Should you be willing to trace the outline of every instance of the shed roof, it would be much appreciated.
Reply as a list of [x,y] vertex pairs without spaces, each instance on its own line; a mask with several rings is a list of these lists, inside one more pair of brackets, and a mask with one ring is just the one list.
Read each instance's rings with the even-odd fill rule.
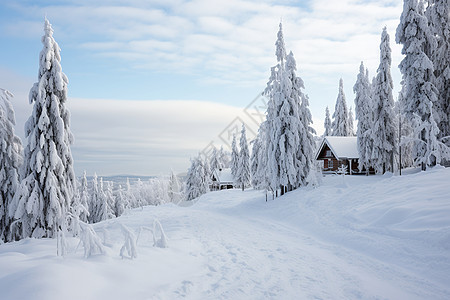
[[316,160],[318,157],[325,144],[330,148],[333,153],[338,159],[345,158],[350,159],[354,159],[359,158],[359,153],[357,147],[357,137],[353,136],[348,137],[338,136],[325,136],[316,154]]

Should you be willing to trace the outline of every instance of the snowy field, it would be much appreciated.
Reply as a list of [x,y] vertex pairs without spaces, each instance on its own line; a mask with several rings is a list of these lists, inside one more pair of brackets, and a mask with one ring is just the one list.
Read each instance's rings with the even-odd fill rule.
[[[208,193],[190,206],[160,205],[130,211],[121,217],[96,224],[94,228],[105,241],[107,253],[84,259],[82,246],[77,248],[78,239],[71,238],[69,252],[64,258],[56,256],[56,241],[27,239],[13,243],[0,245],[0,281],[1,299],[172,299],[180,298],[199,299],[450,299],[450,169],[438,167],[426,172],[411,172],[404,176],[346,176],[344,180],[341,176],[327,176],[318,189],[301,189],[266,203],[264,192],[234,190]],[[121,258],[119,253],[124,241],[119,223],[128,226],[138,237],[136,259]],[[155,219],[160,221],[167,235],[169,248],[154,247],[151,232],[140,228],[152,227]]]

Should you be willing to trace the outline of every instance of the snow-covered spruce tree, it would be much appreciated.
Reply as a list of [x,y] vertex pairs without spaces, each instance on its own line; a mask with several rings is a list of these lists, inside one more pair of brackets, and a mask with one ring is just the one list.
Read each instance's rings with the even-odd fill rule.
[[218,153],[219,161],[223,168],[230,168],[230,153],[224,150],[222,145]]
[[110,215],[109,213],[108,204],[108,199],[106,194],[104,190],[103,178],[101,176],[100,178],[98,188],[98,201],[95,214],[96,218],[95,222],[98,222],[103,221],[108,219]]
[[373,113],[372,138],[373,136],[372,155],[372,165],[376,172],[380,174],[387,172],[394,172],[395,162],[398,162],[398,133],[396,120],[396,116],[394,110],[394,102],[392,93],[393,87],[393,83],[390,70],[391,66],[391,50],[389,42],[389,34],[384,26],[381,37],[380,52],[380,63],[377,72],[373,93],[372,103]]
[[395,111],[397,112],[397,116],[398,122],[400,122],[399,127],[400,131],[399,138],[399,152],[401,152],[401,158],[399,166],[401,168],[410,167],[414,165],[412,154],[413,146],[413,129],[411,120],[407,118],[403,108],[404,102],[402,98],[402,93],[399,93],[399,97],[397,102],[395,104],[396,106]]
[[15,121],[15,114],[10,100],[13,96],[9,91],[0,89],[0,241],[8,241],[15,237],[11,237],[10,228],[11,219],[8,215],[8,211],[9,205],[12,201],[19,182],[19,168],[22,162],[22,146],[20,138],[16,136],[14,131]]
[[126,185],[125,196],[128,200],[129,208],[134,208],[138,207],[137,205],[137,201],[130,184],[129,178],[127,177]]
[[332,132],[332,125],[330,117],[329,109],[327,105],[325,112],[325,116],[324,127],[325,129],[323,137],[324,136],[331,136]]
[[343,79],[341,78],[339,82],[339,90],[338,95],[335,106],[335,110],[333,114],[332,131],[332,136],[352,136],[348,124],[348,120],[349,118],[347,105],[343,87]]
[[281,23],[276,44],[277,65],[271,69],[271,75],[264,93],[269,99],[265,122],[267,163],[268,185],[270,190],[274,191],[280,188],[282,194],[306,183],[310,174],[312,157],[309,157],[309,153],[313,152],[314,144],[312,135],[313,129],[309,126],[312,122],[307,96],[303,95],[304,84],[302,79],[296,75],[296,63],[292,51],[286,56]]
[[[436,46],[430,57],[433,63],[435,79],[435,85],[438,91],[438,99],[433,106],[435,119],[440,130],[439,136],[440,138],[450,136],[450,50],[450,26],[449,22],[450,14],[450,0],[428,0],[428,6],[426,10],[426,14],[431,32],[436,39]],[[444,141],[450,146],[450,138],[445,138]]]
[[168,189],[168,197],[170,202],[174,203],[178,203],[181,199],[181,186],[179,181],[177,175],[176,176],[172,170],[169,178]]
[[266,157],[267,186],[266,188],[275,193],[280,185],[280,169],[279,165],[280,159],[280,153],[279,140],[281,135],[280,130],[281,126],[280,122],[279,113],[283,100],[287,97],[288,91],[287,87],[290,83],[286,75],[285,66],[286,53],[282,29],[282,24],[280,23],[277,35],[276,48],[277,65],[271,68],[271,75],[264,92],[268,99],[265,125],[265,146],[267,158]]
[[266,167],[266,162],[267,156],[265,148],[266,143],[264,139],[266,136],[265,129],[266,122],[263,122],[258,129],[258,133],[256,138],[253,142],[251,160],[250,158],[251,164],[250,168],[251,172],[251,183],[254,189],[261,189],[266,187],[267,178]]
[[266,139],[268,184],[271,190],[276,191],[280,186],[282,194],[289,188],[295,187],[297,182],[297,174],[295,158],[299,141],[297,132],[293,132],[298,128],[299,119],[298,116],[297,97],[292,98],[292,82],[288,76],[286,69],[286,53],[282,29],[282,25],[280,22],[279,29],[277,36],[276,49],[277,65],[271,68],[271,74],[264,93],[269,98],[266,116]]
[[311,113],[309,109],[309,101],[308,96],[303,93],[304,83],[302,79],[296,76],[296,62],[291,51],[286,60],[286,69],[291,83],[292,90],[290,98],[295,100],[293,104],[296,105],[297,113],[292,115],[295,117],[297,115],[298,119],[297,128],[293,128],[294,130],[292,136],[298,135],[298,141],[295,157],[297,182],[294,187],[303,186],[309,184],[317,184],[315,169],[316,164],[314,159],[316,144],[313,136],[317,132],[310,126],[313,122]]
[[89,222],[92,223],[96,223],[98,218],[97,215],[98,208],[99,202],[99,197],[100,197],[99,193],[98,178],[96,173],[95,172],[92,181],[92,189],[91,196],[89,204]]
[[211,155],[209,164],[211,169],[211,171],[218,170],[218,169],[222,169],[222,164],[219,157],[219,152],[216,147],[213,147],[213,149]]
[[238,167],[236,173],[236,181],[237,185],[241,187],[243,192],[245,188],[249,186],[251,177],[250,170],[250,155],[246,137],[246,132],[245,125],[242,123],[242,127],[240,139],[240,145],[239,160]]
[[115,208],[115,203],[116,201],[114,195],[113,188],[114,190],[113,182],[109,181],[106,181],[106,187],[104,191],[104,192],[106,199],[108,211],[108,217],[106,218],[110,219],[116,217]]
[[80,216],[79,215],[80,220],[86,223],[88,222],[89,210],[90,204],[90,200],[91,198],[89,194],[88,187],[86,172],[87,171],[84,171],[83,176],[81,180],[80,195],[80,204],[86,209],[81,211]]
[[357,131],[357,146],[359,154],[359,165],[358,167],[361,172],[364,168],[367,175],[370,167],[372,167],[371,161],[373,144],[372,132],[373,120],[373,109],[371,91],[371,84],[369,81],[369,77],[367,69],[365,69],[363,62],[361,62],[359,74],[357,76],[357,81],[353,87],[353,91],[355,94],[355,109],[356,119],[358,120]]
[[350,136],[354,136],[355,135],[354,128],[354,121],[353,123],[354,118],[353,111],[352,112],[352,108],[350,105],[349,111],[348,126],[350,134],[351,132]]
[[231,172],[233,179],[236,185],[237,176],[237,172],[239,161],[239,150],[237,149],[236,142],[236,136],[237,135],[233,134],[232,145],[231,160],[230,165],[231,163]]
[[115,201],[114,212],[116,217],[120,217],[128,206],[127,201],[123,192],[122,186],[120,184],[119,187],[116,191],[115,194]]
[[405,56],[399,65],[402,76],[402,100],[406,118],[413,120],[413,127],[416,140],[414,144],[413,154],[415,165],[421,165],[422,170],[426,170],[426,166],[432,166],[441,162],[442,155],[446,150],[445,146],[436,138],[439,132],[433,113],[433,106],[438,100],[437,96],[438,92],[433,83],[435,81],[433,64],[426,53],[431,46],[433,39],[430,35],[427,19],[424,15],[423,2],[415,0],[404,0],[403,10],[396,34],[396,42],[403,45],[402,52]]
[[24,159],[22,179],[14,198],[14,204],[9,212],[11,217],[17,219],[21,227],[21,237],[55,237],[58,231],[65,227],[66,217],[76,186],[76,181],[73,169],[73,161],[70,148],[73,138],[70,128],[70,113],[66,107],[68,79],[61,69],[60,49],[53,37],[53,30],[49,21],[45,18],[44,34],[42,38],[43,48],[40,54],[38,80],[30,90],[29,99],[33,107],[32,114],[26,123],[25,130],[28,142],[24,152]]
[[185,198],[187,202],[194,199],[209,191],[209,186],[210,180],[208,171],[205,162],[201,159],[200,154],[199,156],[191,160],[191,165],[187,173],[185,191]]

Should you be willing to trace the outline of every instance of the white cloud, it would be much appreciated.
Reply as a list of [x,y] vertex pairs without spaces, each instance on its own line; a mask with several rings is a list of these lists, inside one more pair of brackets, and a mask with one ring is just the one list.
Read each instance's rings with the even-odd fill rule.
[[218,146],[225,143],[218,137],[237,116],[248,124],[254,132],[257,126],[244,114],[243,109],[216,103],[188,100],[161,101],[157,100],[147,101],[90,99],[69,99],[68,105],[72,116],[71,127],[75,137],[75,143],[73,147],[73,154],[78,172],[85,168],[89,173],[110,174],[124,173],[143,174],[168,171],[172,168],[178,171],[185,171],[189,163],[189,157],[196,155],[212,142]]

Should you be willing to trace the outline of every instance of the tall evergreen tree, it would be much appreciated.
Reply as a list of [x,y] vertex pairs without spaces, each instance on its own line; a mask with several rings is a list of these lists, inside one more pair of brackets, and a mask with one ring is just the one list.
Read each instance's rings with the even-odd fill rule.
[[209,191],[210,175],[208,172],[208,167],[204,161],[199,156],[191,160],[191,165],[188,170],[186,178],[185,195],[185,200],[189,201],[194,199]]
[[391,50],[389,42],[389,34],[384,26],[381,37],[380,52],[380,63],[377,72],[373,94],[373,120],[372,135],[373,139],[372,160],[372,164],[377,173],[383,173],[387,171],[394,172],[394,161],[398,160],[397,141],[398,143],[398,134],[396,122],[396,116],[394,110],[394,102],[392,93],[393,87],[393,83],[390,71],[391,65]]
[[127,207],[127,199],[126,199],[121,185],[119,185],[119,186],[115,193],[115,209],[114,207],[115,216],[117,217],[121,216]]
[[114,196],[114,189],[113,182],[109,181],[106,181],[105,184],[106,184],[106,188],[104,189],[104,193],[106,198],[107,206],[107,218],[110,219],[116,217],[115,205],[116,201],[115,197]]
[[170,202],[174,203],[178,203],[181,199],[181,186],[177,176],[172,170],[169,178],[168,189],[168,195]]
[[296,109],[298,118],[297,128],[294,128],[293,135],[294,136],[298,135],[298,142],[295,155],[295,167],[297,180],[293,188],[295,188],[309,184],[316,184],[317,180],[315,177],[315,170],[316,163],[314,158],[316,145],[313,135],[317,133],[312,127],[312,115],[309,109],[309,99],[307,95],[303,93],[303,89],[305,88],[303,80],[295,75],[296,67],[296,62],[291,52],[287,57],[286,63],[287,67],[288,75],[292,83],[292,98],[295,99],[294,104],[294,112]]
[[324,133],[324,137],[327,136],[331,136],[332,134],[332,125],[330,117],[329,109],[327,105],[325,112],[325,117],[324,126],[325,130]]
[[414,133],[416,137],[413,153],[415,164],[422,166],[422,170],[426,170],[426,165],[430,166],[440,163],[442,154],[445,150],[442,143],[438,141],[437,137],[439,130],[433,115],[433,106],[438,100],[437,96],[438,92],[433,83],[435,81],[433,64],[427,54],[435,39],[431,35],[427,20],[424,14],[423,2],[415,0],[404,0],[403,10],[396,34],[396,42],[403,45],[402,52],[405,56],[399,65],[403,79],[402,83],[401,98],[404,102],[403,106],[405,111],[406,117],[414,121]]
[[296,62],[292,53],[286,54],[281,24],[278,32],[276,46],[277,65],[271,69],[271,75],[264,93],[269,98],[265,124],[266,140],[265,150],[267,154],[266,167],[269,188],[274,191],[280,187],[282,194],[306,183],[312,167],[310,154],[314,148],[314,144],[312,134],[313,130],[310,125],[312,120],[307,96],[303,93],[304,85],[303,80],[296,75]]
[[236,174],[236,181],[238,186],[241,186],[242,192],[250,183],[250,156],[246,136],[246,131],[245,126],[243,123],[241,132],[240,143],[239,162]]
[[88,185],[87,180],[86,171],[84,171],[82,181],[81,179],[80,196],[80,203],[84,208],[80,213],[80,220],[86,223],[88,222],[89,211],[90,201],[90,197],[88,189]]
[[353,123],[354,118],[353,111],[352,112],[352,108],[350,105],[349,111],[348,126],[350,134],[350,136],[354,136],[355,135],[354,128],[354,121]]
[[332,131],[332,136],[352,136],[348,125],[348,121],[349,117],[347,105],[343,87],[343,79],[341,78],[339,82],[339,89],[338,96],[336,101],[335,110],[333,114]]
[[266,135],[264,127],[265,129],[266,122],[263,122],[259,127],[257,136],[253,143],[251,159],[251,181],[253,188],[258,189],[267,188],[267,181],[266,162],[267,156],[265,147],[266,143],[264,139],[265,139]]
[[[450,50],[450,26],[449,22],[450,14],[450,0],[428,0],[428,6],[426,10],[426,14],[431,32],[436,39],[436,46],[430,55],[434,67],[435,85],[438,91],[438,98],[433,107],[435,120],[440,130],[439,137],[446,137],[450,136]],[[450,138],[443,139],[450,145]]]
[[96,173],[94,173],[94,175],[92,179],[92,190],[90,196],[91,196],[89,204],[89,223],[93,223],[97,222],[97,215],[96,217],[97,208],[99,201],[98,181],[98,178]]
[[73,161],[70,148],[73,138],[70,128],[70,113],[66,107],[68,79],[61,69],[60,49],[53,37],[53,30],[49,21],[45,19],[44,31],[45,33],[42,39],[43,49],[40,54],[38,81],[32,88],[30,92],[30,102],[33,106],[33,111],[25,126],[25,130],[28,141],[24,154],[24,160],[22,180],[13,200],[14,204],[10,215],[19,220],[21,226],[21,237],[54,237],[59,229],[65,227],[66,217],[72,199],[75,193],[76,181],[73,169]]
[[110,215],[109,216],[108,199],[104,189],[103,179],[101,176],[99,182],[98,187],[98,202],[96,208],[97,208],[95,214],[96,218],[95,222],[100,222],[108,219]]
[[237,176],[237,172],[239,161],[239,152],[236,145],[236,136],[237,135],[233,134],[232,146],[231,159],[231,163],[230,161],[231,167],[231,173],[234,181],[236,184]]
[[271,68],[271,74],[264,93],[269,99],[267,106],[266,118],[265,137],[266,144],[265,148],[267,157],[266,162],[266,171],[268,175],[267,188],[273,191],[277,190],[281,183],[280,157],[281,155],[280,148],[281,126],[279,114],[281,106],[289,91],[288,86],[291,84],[286,76],[285,67],[286,53],[282,29],[282,25],[280,22],[279,29],[277,34],[276,49],[275,53],[277,58],[277,65]]
[[225,151],[223,148],[223,146],[222,145],[218,153],[219,161],[222,167],[225,168],[230,168],[230,156],[229,152]]
[[15,121],[15,114],[10,100],[13,96],[9,91],[0,89],[0,240],[7,241],[11,239],[10,228],[11,219],[8,215],[9,204],[11,203],[17,188],[19,181],[19,168],[22,162],[22,146],[20,138],[16,136],[14,131]]
[[373,125],[373,108],[371,92],[371,84],[369,81],[369,77],[367,69],[365,69],[363,62],[361,62],[360,69],[356,82],[353,88],[353,92],[355,93],[355,109],[356,119],[358,120],[357,129],[357,144],[359,155],[359,170],[361,171],[365,169],[367,175],[371,166],[371,162],[373,143],[372,131],[371,129]]
[[222,164],[220,160],[219,153],[219,152],[216,147],[213,147],[213,148],[210,159],[210,165],[211,171],[218,170],[218,169],[222,169]]

